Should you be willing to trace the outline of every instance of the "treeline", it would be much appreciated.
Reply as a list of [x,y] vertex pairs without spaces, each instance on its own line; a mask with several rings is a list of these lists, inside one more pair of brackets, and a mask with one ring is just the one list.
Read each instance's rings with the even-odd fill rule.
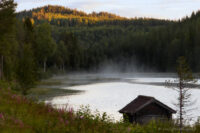
[[51,24],[51,25],[67,27],[76,26],[92,26],[113,25],[117,25],[124,26],[126,27],[130,25],[151,26],[164,25],[172,23],[172,21],[154,19],[150,19],[140,18],[130,19],[123,17],[117,16],[117,15],[106,12],[98,12],[100,13],[93,12],[89,14],[86,13],[81,11],[77,11],[76,9],[71,9],[60,6],[53,6],[49,5],[44,7],[38,8],[28,11],[23,11],[17,14],[18,18],[22,19],[27,17],[32,18],[32,21],[36,24],[40,24],[44,22],[47,22]]
[[[187,17],[180,21],[172,25],[163,27],[157,27],[152,29],[147,32],[143,31],[133,32],[126,36],[120,37],[110,41],[104,43],[105,44],[110,43],[111,47],[103,51],[108,51],[107,55],[111,55],[111,57],[107,56],[110,59],[117,59],[115,60],[124,59],[126,63],[135,62],[139,67],[143,66],[147,66],[150,68],[158,71],[167,72],[171,71],[171,72],[175,71],[176,65],[176,59],[180,56],[185,56],[189,63],[193,71],[199,72],[200,68],[199,56],[200,50],[200,12],[192,13],[191,17]],[[101,46],[103,43],[98,45]]]
[[97,70],[106,64],[115,65],[120,65],[120,70],[126,71],[126,69],[131,67],[140,68],[141,71],[145,70],[146,71],[153,70],[165,72],[171,72],[175,71],[176,66],[175,66],[177,58],[180,56],[185,56],[189,63],[193,71],[199,72],[200,68],[200,64],[198,60],[199,59],[200,45],[199,34],[200,36],[200,12],[192,13],[191,17],[186,17],[179,21],[173,23],[169,25],[161,26],[160,25],[152,27],[153,26],[129,26],[125,27],[117,26],[106,26],[84,27],[74,27],[66,28],[54,26],[53,29],[53,37],[57,40],[57,36],[61,36],[58,34],[64,31],[74,33],[78,40],[78,44],[83,48],[84,57],[83,55],[83,66],[80,67],[89,70],[87,69],[93,68]]
[[[61,54],[65,56],[65,61],[59,61],[64,63],[65,69],[69,70],[98,70],[105,64],[109,64],[120,65],[122,70],[126,71],[126,68],[131,67],[138,67],[142,70],[148,71],[149,69],[166,72],[175,70],[176,59],[180,56],[185,56],[187,59],[191,67],[195,71],[199,71],[200,65],[198,61],[199,45],[199,26],[200,12],[192,13],[191,17],[186,17],[178,21],[172,21],[152,19],[129,19],[106,13],[97,13],[87,14],[83,12],[58,6],[46,6],[44,7],[18,13],[18,18],[22,19],[29,16],[36,27],[45,22],[50,24],[52,28],[52,36],[57,44],[63,44],[65,38],[62,34],[70,33],[75,39],[76,45],[74,46],[77,51],[73,54],[69,54],[64,52]],[[98,20],[91,26],[81,21],[82,25],[78,22],[72,21],[74,19],[67,20],[71,17],[75,17],[79,19],[85,17]],[[72,23],[68,25],[53,24],[52,21],[60,20]],[[55,57],[50,59],[48,65],[52,66],[55,62],[59,63]],[[52,18],[50,22],[49,19],[43,16],[50,17],[52,13],[58,17]],[[76,64],[71,61],[69,60],[76,60]],[[106,21],[109,21],[109,26]],[[65,48],[71,51],[69,48]],[[113,23],[114,21],[118,23]],[[72,58],[76,57],[76,59]]]
[[[17,14],[17,19],[24,21],[24,19],[28,17],[31,21],[34,26],[37,27],[46,23],[47,25],[50,24],[52,28],[52,36],[56,43],[57,49],[52,57],[47,60],[47,66],[55,69],[70,70],[99,70],[103,63],[115,61],[114,57],[117,58],[117,52],[112,52],[109,48],[119,47],[119,42],[116,43],[114,47],[109,45],[113,45],[111,41],[127,36],[133,33],[145,32],[149,32],[152,28],[165,26],[172,24],[176,22],[163,20],[153,19],[146,19],[142,18],[136,19],[129,19],[112,14],[104,12],[87,14],[83,12],[62,7],[58,6],[45,6],[45,7],[34,9],[30,11],[24,11]],[[74,17],[82,20],[82,17],[86,17],[88,19],[94,19],[96,22],[91,25],[89,24],[85,24],[84,21],[78,22],[72,21]],[[70,24],[68,25],[52,24],[53,21],[56,21],[60,19]],[[120,59],[125,59],[122,55]],[[122,64],[127,62],[120,61]]]

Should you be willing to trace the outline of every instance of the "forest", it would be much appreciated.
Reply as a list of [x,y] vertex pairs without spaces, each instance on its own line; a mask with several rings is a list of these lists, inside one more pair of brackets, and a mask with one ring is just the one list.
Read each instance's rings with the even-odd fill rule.
[[[49,6],[39,8],[28,11],[24,11],[17,13],[18,20],[23,22],[26,18],[29,18],[36,29],[42,25],[49,25],[52,39],[56,42],[57,52],[47,60],[47,67],[54,67],[65,70],[76,70],[97,71],[105,65],[118,65],[118,71],[150,71],[150,70],[162,72],[173,72],[175,69],[176,59],[180,56],[185,56],[194,72],[200,70],[200,65],[198,61],[199,41],[198,35],[200,31],[200,12],[193,12],[190,17],[187,16],[178,21],[162,20],[150,18],[132,18],[130,19],[105,12],[98,13],[94,12],[89,14],[79,11],[59,6]],[[137,69],[139,65],[141,69]]]
[[183,18],[177,21],[153,19],[154,18],[132,18],[130,19],[105,12],[87,14],[83,12],[59,6],[47,6],[30,10],[30,11],[15,12],[16,4],[11,0],[9,1],[2,1],[0,4],[0,30],[1,34],[0,39],[0,78],[7,80],[15,80],[24,88],[29,88],[47,72],[51,73],[72,71],[88,71],[97,72],[107,65],[114,66],[118,66],[117,71],[125,72],[128,71],[146,71],[169,72],[174,72],[176,61],[179,56],[185,56],[194,73],[200,70],[199,54],[200,48],[200,41],[199,37],[200,33],[200,12],[193,12],[191,16]]

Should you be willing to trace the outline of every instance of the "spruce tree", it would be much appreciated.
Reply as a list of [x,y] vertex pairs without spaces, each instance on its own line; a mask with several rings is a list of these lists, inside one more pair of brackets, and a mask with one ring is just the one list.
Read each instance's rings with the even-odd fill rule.
[[[0,3],[0,79],[3,79],[4,76],[7,77],[8,77],[8,75],[4,75],[4,70],[4,65],[8,65],[6,67],[6,69],[12,69],[11,65],[15,65],[11,63],[12,61],[12,54],[13,56],[12,50],[15,46],[12,45],[16,45],[15,38],[15,21],[16,23],[15,15],[15,11],[16,5],[14,2],[14,0],[1,0]],[[11,70],[7,70],[7,72],[9,71],[13,71]]]
[[[193,85],[196,81],[189,66],[186,61],[185,57],[179,57],[177,60],[177,80],[174,81],[173,84],[168,84],[172,81],[168,81],[168,83],[167,87],[173,88],[173,89],[177,91],[178,95],[177,100],[174,105],[177,107],[178,113],[179,128],[180,132],[181,133],[183,132],[183,127],[186,121],[189,120],[190,116],[189,112],[192,108],[191,107],[194,103],[194,101],[192,101],[190,90],[192,83]],[[173,85],[174,83],[178,85],[175,86]]]

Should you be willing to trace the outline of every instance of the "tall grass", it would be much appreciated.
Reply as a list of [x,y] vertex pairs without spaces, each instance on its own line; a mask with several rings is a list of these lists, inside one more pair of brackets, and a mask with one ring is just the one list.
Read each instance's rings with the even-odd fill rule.
[[[32,100],[28,99],[25,97],[15,93],[10,89],[5,89],[1,88],[0,91],[0,133],[179,133],[177,126],[171,122],[164,123],[152,121],[152,122],[146,125],[141,126],[136,124],[134,125],[129,123],[119,122],[113,122],[111,118],[104,113],[103,115],[98,114],[100,113],[92,114],[88,108],[81,108],[76,112],[71,108],[67,107],[62,109],[55,109],[51,106],[43,103],[37,103]],[[200,124],[198,121],[195,126],[186,128],[188,129],[183,132],[187,133],[189,132],[196,133],[200,133]]]

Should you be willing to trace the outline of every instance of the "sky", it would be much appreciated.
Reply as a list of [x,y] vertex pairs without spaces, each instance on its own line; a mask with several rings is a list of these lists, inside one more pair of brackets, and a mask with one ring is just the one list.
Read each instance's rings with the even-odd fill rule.
[[200,10],[200,0],[13,0],[18,4],[17,11],[28,10],[33,8],[40,7],[46,5],[60,5],[74,9],[80,10],[89,13],[93,11],[99,12],[101,11],[105,11],[117,14],[118,15],[130,18],[139,17],[148,17],[164,19],[171,19],[176,20],[184,17],[191,14],[193,11],[197,11]]

